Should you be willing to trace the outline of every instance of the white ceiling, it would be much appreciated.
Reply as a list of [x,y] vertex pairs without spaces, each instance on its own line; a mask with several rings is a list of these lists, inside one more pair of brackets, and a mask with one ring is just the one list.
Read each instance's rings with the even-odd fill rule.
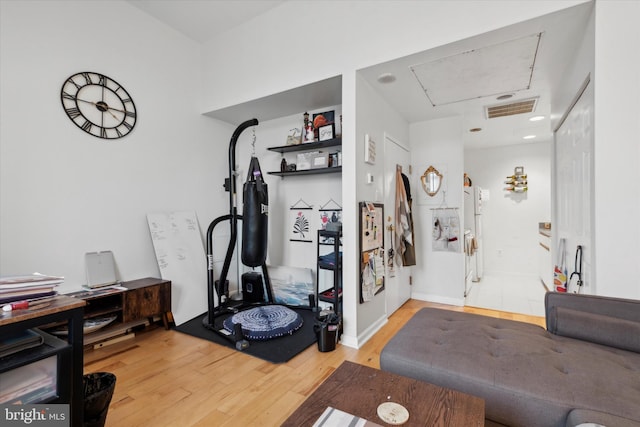
[[249,21],[262,14],[280,5],[286,0],[126,0],[131,4],[194,40],[201,43],[207,42],[216,36],[239,25]]
[[[584,36],[591,12],[592,3],[586,3],[554,13],[519,23],[490,32],[360,70],[360,74],[380,93],[382,97],[410,123],[453,116],[463,116],[464,141],[466,148],[481,148],[551,140],[552,130],[559,118],[557,112],[551,117],[551,96],[557,88],[568,65],[574,60],[576,52]],[[460,85],[466,87],[470,94],[483,93],[487,80],[485,74],[502,75],[506,88],[502,91],[493,86],[487,95],[445,105],[433,106],[411,70],[413,65],[436,62],[445,58],[471,56],[474,52],[488,50],[484,48],[502,45],[510,47],[477,58],[474,75],[464,74]],[[515,91],[507,85],[509,81],[508,77],[518,60],[519,51],[511,49],[512,44],[507,42],[522,39],[538,33],[542,33],[535,58],[535,63],[529,88]],[[533,113],[489,119],[485,115],[485,107],[537,97],[536,109]],[[396,82],[383,84],[377,80],[380,75],[389,73],[396,76]],[[536,115],[545,115],[545,120],[530,123],[529,118]],[[509,101],[501,101],[496,98],[502,94],[514,94]],[[525,135],[537,135],[534,140],[522,140]],[[445,85],[452,85],[453,76],[446,79]],[[480,132],[470,133],[471,128],[483,128]],[[501,80],[491,78],[493,83]]]
[[[467,39],[359,70],[359,74],[396,110],[410,123],[453,116],[463,117],[465,148],[479,148],[518,144],[526,142],[550,141],[552,137],[552,125],[550,105],[551,95],[559,83],[562,73],[573,58],[584,35],[593,3],[584,3],[577,6]],[[221,33],[250,20],[288,1],[244,0],[127,0],[131,4],[198,42],[206,42]],[[446,79],[438,79],[430,89],[440,91],[454,85],[465,88],[470,95],[458,94],[463,101],[433,106],[411,68],[421,64],[437,63],[457,58],[473,58],[472,63],[460,75],[457,84],[453,75]],[[523,55],[525,62],[530,60],[530,47],[521,52],[513,48],[518,46],[517,40],[530,40],[540,32],[541,36],[535,55],[529,86],[518,90],[506,85],[500,86],[500,81],[509,82],[514,68],[522,72]],[[485,107],[530,98],[538,98],[536,109],[533,113],[490,119],[485,117]],[[230,117],[239,107],[244,111],[277,99],[267,97],[247,105],[233,106],[229,110]],[[378,82],[378,76],[391,73],[396,80],[385,84]],[[534,123],[527,120],[533,115],[544,115],[546,119]],[[497,95],[513,94],[509,101],[497,101]],[[522,136],[536,134],[536,139],[524,141]],[[488,93],[484,86],[489,81],[494,85]],[[480,132],[467,132],[472,128],[483,128]]]

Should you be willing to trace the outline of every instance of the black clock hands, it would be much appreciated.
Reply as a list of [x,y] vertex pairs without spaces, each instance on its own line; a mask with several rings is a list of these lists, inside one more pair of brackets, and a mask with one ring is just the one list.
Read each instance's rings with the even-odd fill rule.
[[127,113],[123,110],[111,107],[105,102],[103,101],[96,102],[84,100],[76,97],[77,101],[78,101],[91,104],[95,106],[99,111],[104,112],[109,112],[114,119],[119,120],[110,110],[116,111],[125,114]]

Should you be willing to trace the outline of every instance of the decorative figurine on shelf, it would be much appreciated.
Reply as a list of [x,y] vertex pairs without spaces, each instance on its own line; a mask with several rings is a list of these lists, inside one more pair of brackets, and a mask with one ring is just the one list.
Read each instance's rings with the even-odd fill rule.
[[287,171],[287,163],[285,158],[284,157],[281,161],[280,169],[282,173]]
[[305,126],[304,136],[305,142],[314,142],[315,138],[314,129],[312,123],[308,121],[306,125]]
[[303,142],[313,142],[315,138],[314,135],[313,127],[310,121],[309,120],[309,116],[308,112],[305,112],[303,116],[304,118],[304,126],[302,134],[303,138]]

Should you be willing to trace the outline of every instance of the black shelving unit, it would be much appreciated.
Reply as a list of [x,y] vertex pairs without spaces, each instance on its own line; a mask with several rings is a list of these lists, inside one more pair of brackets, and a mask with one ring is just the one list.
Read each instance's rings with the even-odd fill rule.
[[301,151],[313,151],[342,145],[341,144],[341,138],[335,138],[330,140],[322,141],[318,141],[306,143],[273,147],[269,147],[268,150],[278,152],[283,154],[285,153]]
[[333,173],[341,173],[343,167],[339,166],[335,167],[312,169],[302,170],[297,171],[275,172],[277,171],[266,172],[271,175],[279,176],[283,177],[290,176],[294,176],[311,175]]
[[[342,142],[340,138],[334,138],[329,140],[291,145],[269,147],[268,150],[281,153],[281,154],[305,151],[318,151],[333,147],[340,147]],[[295,176],[312,175],[334,173],[342,173],[342,166],[336,166],[334,167],[330,167],[290,171],[269,171],[268,174],[282,177]]]
[[85,302],[66,296],[58,296],[49,307],[36,310],[17,310],[6,313],[0,319],[0,335],[9,336],[19,333],[25,330],[38,328],[61,321],[69,322],[69,332],[66,340],[59,339],[39,330],[44,339],[44,343],[40,346],[23,350],[17,353],[0,358],[0,374],[32,364],[56,356],[56,389],[52,396],[46,393],[41,398],[33,396],[35,400],[30,403],[70,403],[71,419],[70,424],[74,427],[82,427],[83,420],[83,317]]
[[[332,304],[334,312],[338,315],[342,325],[342,301],[343,297],[342,274],[341,231],[335,231],[318,230],[317,241],[317,259],[316,282],[316,300]],[[331,277],[332,284],[321,282],[320,277],[323,270],[332,272]]]

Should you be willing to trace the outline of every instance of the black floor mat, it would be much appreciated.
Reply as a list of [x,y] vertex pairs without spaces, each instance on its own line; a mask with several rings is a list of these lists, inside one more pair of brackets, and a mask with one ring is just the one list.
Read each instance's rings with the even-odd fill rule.
[[[243,352],[249,355],[274,363],[282,363],[286,362],[316,342],[316,336],[313,329],[315,317],[315,313],[308,309],[299,309],[290,307],[303,317],[304,322],[301,328],[296,331],[291,335],[280,337],[265,341],[249,341],[250,345]],[[218,334],[204,327],[202,320],[208,313],[204,313],[174,328],[177,331],[235,349],[234,343],[222,337]],[[215,321],[222,323],[222,317]]]

